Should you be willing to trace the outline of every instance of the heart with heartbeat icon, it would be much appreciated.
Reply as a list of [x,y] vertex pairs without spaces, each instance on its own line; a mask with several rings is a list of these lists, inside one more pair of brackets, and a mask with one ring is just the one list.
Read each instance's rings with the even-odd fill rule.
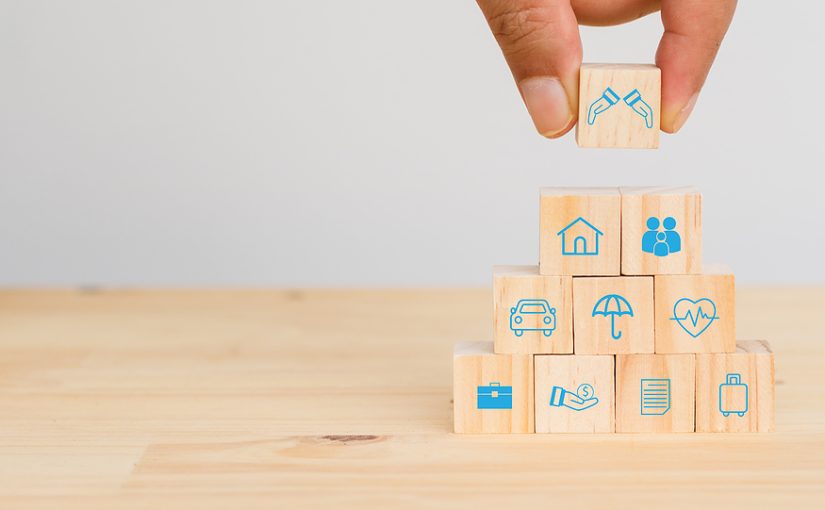
[[686,332],[694,338],[699,337],[718,318],[716,314],[716,306],[714,302],[707,298],[703,298],[696,300],[685,298],[681,298],[674,304],[673,315],[669,320],[675,320],[681,327]]

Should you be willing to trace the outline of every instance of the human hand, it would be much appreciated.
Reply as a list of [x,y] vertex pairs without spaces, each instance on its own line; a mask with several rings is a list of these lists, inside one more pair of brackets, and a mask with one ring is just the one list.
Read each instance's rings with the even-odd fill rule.
[[634,110],[638,114],[644,118],[647,128],[653,128],[653,110],[642,98],[640,93],[636,88],[632,92],[623,98],[624,102]]
[[597,405],[600,400],[592,394],[592,386],[589,392],[580,390],[585,386],[589,387],[589,385],[581,385],[579,392],[581,394],[576,394],[559,386],[553,386],[549,405],[556,407],[566,407],[576,411],[581,411]]
[[[624,23],[661,9],[664,30],[656,55],[656,63],[662,72],[662,100],[661,129],[674,134],[683,126],[694,106],[735,11],[736,0],[615,0],[611,2],[600,0],[477,0],[500,46],[519,88],[521,95],[538,131],[547,138],[556,138],[566,133],[575,125],[578,108],[578,74],[582,58],[582,50],[578,24],[603,26]],[[642,117],[650,128],[653,124],[652,115],[644,116],[646,102],[630,105]]]

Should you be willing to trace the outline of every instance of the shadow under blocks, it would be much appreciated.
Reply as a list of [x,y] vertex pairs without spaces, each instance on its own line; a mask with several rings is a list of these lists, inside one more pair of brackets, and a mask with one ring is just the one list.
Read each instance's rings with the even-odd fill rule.
[[496,266],[493,270],[493,339],[456,345],[454,353],[454,429],[456,433],[615,433],[768,432],[774,430],[774,353],[765,339],[736,341],[735,278],[732,271],[722,264],[702,264],[702,194],[694,187],[636,187],[632,188],[541,188],[539,195],[539,265]]

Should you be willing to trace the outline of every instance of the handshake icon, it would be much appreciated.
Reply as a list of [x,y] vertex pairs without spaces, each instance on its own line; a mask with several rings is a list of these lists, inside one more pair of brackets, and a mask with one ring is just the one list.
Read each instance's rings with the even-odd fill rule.
[[[647,128],[653,128],[653,110],[643,99],[638,89],[635,89],[622,99],[631,109],[644,119]],[[620,98],[609,86],[600,97],[589,106],[587,121],[589,125],[593,125],[597,116],[610,108],[614,105],[619,102]]]

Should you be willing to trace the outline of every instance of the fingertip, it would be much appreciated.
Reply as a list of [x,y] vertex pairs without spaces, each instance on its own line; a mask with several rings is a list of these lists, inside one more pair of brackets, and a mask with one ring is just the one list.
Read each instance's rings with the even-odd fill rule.
[[559,130],[555,131],[539,132],[543,137],[550,139],[556,139],[560,138],[569,132],[575,125],[577,121],[577,118],[571,117],[567,125],[563,128]]
[[552,139],[560,137],[570,130],[575,122],[575,114],[570,102],[569,96],[563,84],[558,78],[545,76],[523,79],[518,85],[526,107],[532,119],[536,129],[542,136]]
[[677,105],[669,111],[665,111],[663,115],[663,120],[661,129],[667,133],[674,134],[680,131],[691,115],[694,109],[700,92],[696,92],[682,105]]

